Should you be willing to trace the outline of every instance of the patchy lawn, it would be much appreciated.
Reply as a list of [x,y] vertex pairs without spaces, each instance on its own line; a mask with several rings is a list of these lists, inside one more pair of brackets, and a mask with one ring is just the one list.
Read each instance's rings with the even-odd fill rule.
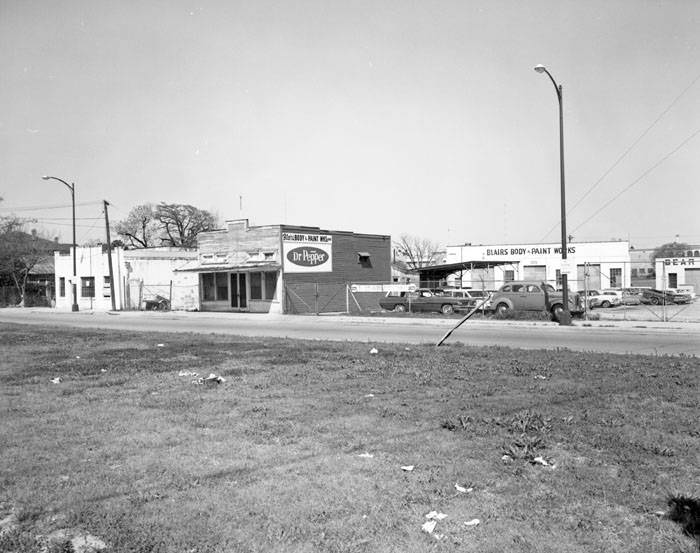
[[[698,358],[629,356],[484,348],[382,345],[347,343],[52,329],[0,324],[0,520],[9,520],[0,539],[0,551],[39,551],[51,532],[87,533],[107,543],[109,551],[158,552],[278,551],[409,552],[439,551],[486,552],[694,551],[696,546],[677,526],[654,513],[665,509],[668,494],[699,495]],[[223,384],[197,384],[197,377],[180,372],[214,373],[226,379]],[[422,528],[430,511],[446,514],[428,534]],[[68,551],[68,546],[55,539],[49,550]]]

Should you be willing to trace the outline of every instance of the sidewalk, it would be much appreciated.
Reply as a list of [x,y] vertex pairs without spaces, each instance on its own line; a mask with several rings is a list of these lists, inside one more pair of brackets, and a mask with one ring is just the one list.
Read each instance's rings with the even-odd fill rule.
[[[458,324],[461,319],[455,318],[422,317],[412,316],[360,316],[341,314],[305,315],[267,314],[228,312],[166,311],[81,311],[77,312],[61,311],[51,308],[32,307],[28,308],[0,308],[0,318],[14,318],[13,314],[19,317],[34,313],[65,318],[78,318],[91,317],[102,318],[111,317],[149,319],[154,321],[163,320],[247,320],[259,322],[263,320],[287,320],[302,319],[308,324],[324,324],[331,321],[353,325],[372,324],[428,326],[450,328]],[[616,311],[616,309],[598,309],[594,313],[600,316],[600,320],[590,320],[574,319],[572,326],[563,328],[601,328],[653,329],[673,331],[684,330],[692,332],[700,332],[700,318],[692,319],[687,316],[681,320],[678,315],[674,318],[665,322],[659,318],[652,320],[653,313],[646,315],[642,312]],[[502,327],[557,327],[557,323],[549,321],[507,320],[496,320],[489,318],[476,318],[465,321],[464,326],[497,328]]]

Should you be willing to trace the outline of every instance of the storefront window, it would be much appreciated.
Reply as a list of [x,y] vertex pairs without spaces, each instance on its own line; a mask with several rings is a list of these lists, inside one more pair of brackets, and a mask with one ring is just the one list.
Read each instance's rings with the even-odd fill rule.
[[228,273],[215,273],[216,289],[216,300],[228,300]]
[[61,297],[65,297],[65,289],[66,281],[65,277],[60,277],[59,280],[59,296]]
[[250,273],[250,299],[254,300],[258,300],[262,299],[262,273]]
[[202,299],[205,301],[214,301],[216,297],[215,292],[214,273],[205,273],[201,275],[202,281]]

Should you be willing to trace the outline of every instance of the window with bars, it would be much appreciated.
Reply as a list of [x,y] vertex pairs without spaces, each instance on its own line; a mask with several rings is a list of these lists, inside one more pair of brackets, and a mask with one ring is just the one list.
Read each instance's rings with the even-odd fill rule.
[[81,277],[81,297],[95,298],[95,278],[91,276],[92,277]]
[[611,288],[617,288],[621,287],[622,283],[621,284],[622,268],[612,268],[610,271],[610,284]]

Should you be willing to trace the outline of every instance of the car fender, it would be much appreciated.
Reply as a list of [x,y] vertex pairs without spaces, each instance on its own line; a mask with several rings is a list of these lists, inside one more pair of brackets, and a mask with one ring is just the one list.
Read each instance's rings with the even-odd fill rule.
[[509,298],[499,297],[495,297],[491,299],[490,309],[495,311],[499,304],[506,304],[509,309],[513,310],[514,306],[512,302]]

